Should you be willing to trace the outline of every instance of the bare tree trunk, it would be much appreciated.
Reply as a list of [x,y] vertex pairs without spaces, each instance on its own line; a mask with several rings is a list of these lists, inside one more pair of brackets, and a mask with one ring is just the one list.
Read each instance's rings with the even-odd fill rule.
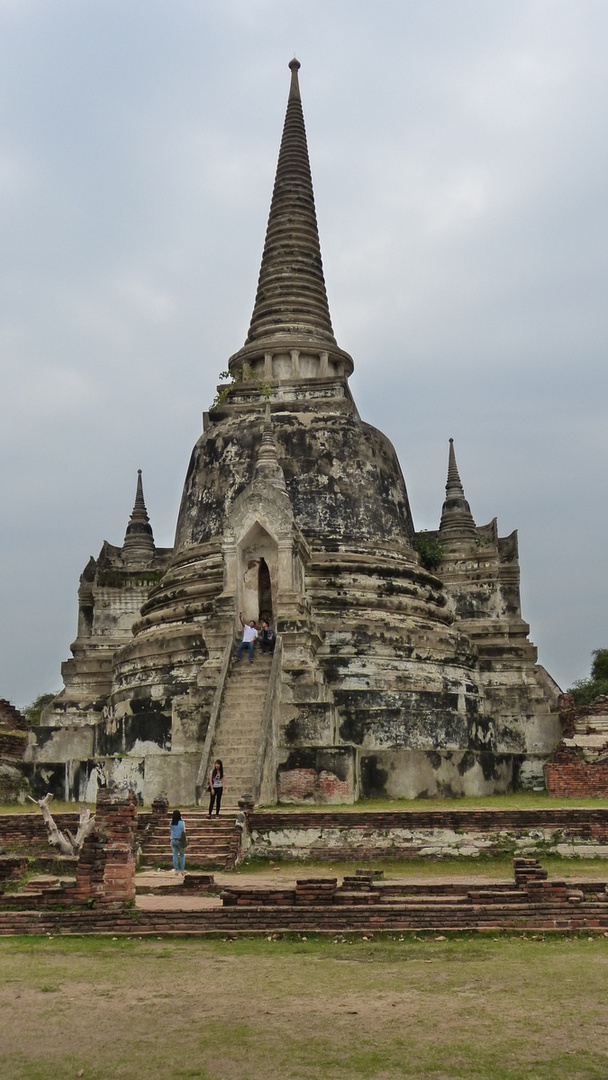
[[95,817],[88,808],[81,806],[80,811],[79,826],[75,837],[68,829],[65,834],[58,828],[50,812],[49,805],[53,798],[53,794],[49,792],[43,799],[36,800],[29,796],[30,800],[40,807],[44,822],[47,828],[49,843],[60,850],[61,854],[69,856],[79,855],[85,839],[93,830],[95,823]]

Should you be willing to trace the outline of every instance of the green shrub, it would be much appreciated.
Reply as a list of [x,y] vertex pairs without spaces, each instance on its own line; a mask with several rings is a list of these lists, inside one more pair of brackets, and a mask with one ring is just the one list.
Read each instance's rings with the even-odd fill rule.
[[437,569],[441,563],[444,552],[443,546],[435,536],[431,535],[425,531],[416,534],[413,540],[413,546],[419,555],[422,566],[431,572]]
[[602,648],[593,651],[592,656],[591,674],[589,678],[575,681],[573,685],[568,691],[574,698],[577,705],[588,705],[592,703],[599,697],[608,694],[608,649]]

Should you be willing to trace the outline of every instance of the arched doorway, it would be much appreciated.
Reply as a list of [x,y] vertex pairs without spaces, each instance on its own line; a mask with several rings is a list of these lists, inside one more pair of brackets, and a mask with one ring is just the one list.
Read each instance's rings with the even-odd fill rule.
[[258,573],[258,607],[260,620],[264,619],[272,624],[272,590],[270,572],[266,560],[262,557],[259,562]]
[[245,622],[253,619],[257,622],[262,619],[272,620],[278,592],[278,544],[260,522],[255,521],[238,545],[237,591],[236,596],[237,601],[236,612],[243,612]]

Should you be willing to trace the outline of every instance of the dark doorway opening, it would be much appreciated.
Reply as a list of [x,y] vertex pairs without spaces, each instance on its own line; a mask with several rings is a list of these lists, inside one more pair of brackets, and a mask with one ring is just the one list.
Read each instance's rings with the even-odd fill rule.
[[264,558],[261,558],[258,573],[258,598],[259,616],[260,620],[264,619],[272,624],[272,597],[270,573],[268,566]]

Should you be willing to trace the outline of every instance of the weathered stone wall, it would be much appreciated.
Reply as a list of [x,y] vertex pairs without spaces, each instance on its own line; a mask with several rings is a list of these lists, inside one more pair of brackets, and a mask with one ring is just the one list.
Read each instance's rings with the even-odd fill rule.
[[248,816],[248,837],[244,850],[250,854],[264,858],[314,858],[345,859],[429,857],[438,858],[503,854],[521,855],[551,852],[564,857],[608,857],[608,809],[588,810],[566,810],[510,811],[413,811],[388,813],[380,812],[298,812],[288,813],[256,812]]

